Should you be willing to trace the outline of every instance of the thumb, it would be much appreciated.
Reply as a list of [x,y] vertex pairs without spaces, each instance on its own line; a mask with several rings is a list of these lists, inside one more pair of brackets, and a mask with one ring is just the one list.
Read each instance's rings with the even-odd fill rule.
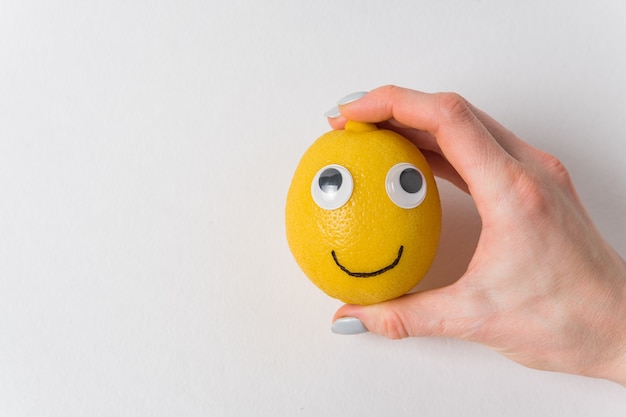
[[454,285],[448,287],[417,293],[408,294],[392,300],[368,306],[344,305],[334,314],[332,331],[341,334],[348,334],[361,333],[367,331],[385,336],[392,339],[421,336],[437,336],[462,338],[469,339],[478,326],[472,301],[466,296],[458,294]]

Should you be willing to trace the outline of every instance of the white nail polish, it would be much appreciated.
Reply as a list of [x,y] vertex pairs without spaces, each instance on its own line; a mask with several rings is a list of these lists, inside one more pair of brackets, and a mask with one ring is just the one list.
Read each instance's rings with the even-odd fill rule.
[[338,106],[334,106],[333,108],[324,113],[324,116],[328,118],[338,118],[341,114],[339,110]]
[[368,331],[359,318],[353,317],[344,317],[336,320],[332,325],[331,329],[333,333],[347,335],[357,334],[369,332]]
[[368,94],[368,92],[362,91],[361,92],[357,92],[349,94],[342,98],[338,101],[338,105],[345,105],[354,102]]

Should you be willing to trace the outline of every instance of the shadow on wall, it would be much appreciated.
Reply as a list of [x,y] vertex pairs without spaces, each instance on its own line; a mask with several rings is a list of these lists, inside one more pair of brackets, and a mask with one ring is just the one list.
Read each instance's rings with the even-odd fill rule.
[[438,181],[443,213],[442,220],[442,230],[438,252],[428,273],[413,291],[423,291],[443,287],[454,283],[464,274],[476,248],[481,228],[480,218],[471,197],[445,181]]

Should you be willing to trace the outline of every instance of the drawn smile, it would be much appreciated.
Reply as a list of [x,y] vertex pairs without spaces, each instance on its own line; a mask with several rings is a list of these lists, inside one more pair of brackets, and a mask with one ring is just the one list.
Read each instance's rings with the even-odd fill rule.
[[336,265],[343,271],[350,276],[360,278],[366,278],[376,276],[388,271],[394,268],[399,262],[403,252],[403,247],[402,244],[399,248],[397,256],[393,262],[385,267],[381,269],[371,272],[353,272],[348,269],[340,263],[338,259],[334,250],[331,251],[331,254]]

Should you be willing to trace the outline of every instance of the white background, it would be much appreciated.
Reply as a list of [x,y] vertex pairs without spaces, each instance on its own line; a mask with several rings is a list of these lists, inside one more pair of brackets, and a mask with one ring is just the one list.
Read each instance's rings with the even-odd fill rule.
[[[626,121],[626,4],[622,1],[269,1],[25,1],[0,1],[0,416],[23,416],[622,416],[626,414],[626,389],[608,381],[526,369],[481,346],[454,340],[431,338],[391,341],[375,335],[340,336],[330,333],[330,319],[341,303],[324,295],[305,278],[290,255],[284,235],[284,203],[291,176],[304,150],[329,127],[322,115],[343,95],[391,83],[427,91],[456,90],[533,144],[558,156],[568,167],[585,204],[604,235],[623,256],[626,252]],[[471,200],[441,181],[445,225],[439,255],[422,288],[441,286],[458,278],[471,255],[480,225]]]

